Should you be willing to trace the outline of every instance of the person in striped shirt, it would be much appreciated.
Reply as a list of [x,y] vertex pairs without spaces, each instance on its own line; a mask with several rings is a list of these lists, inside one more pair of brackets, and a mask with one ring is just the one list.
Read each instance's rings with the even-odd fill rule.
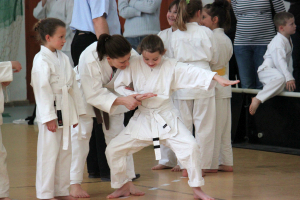
[[263,60],[263,56],[267,50],[267,46],[275,35],[275,30],[274,25],[272,21],[272,4],[276,13],[285,11],[283,0],[257,0],[253,1],[245,0],[232,0],[231,2],[235,15],[237,19],[237,27],[235,39],[234,44],[234,51],[238,65],[241,83],[242,88],[254,88],[261,89],[262,85],[258,77],[257,73],[258,67],[262,64]]

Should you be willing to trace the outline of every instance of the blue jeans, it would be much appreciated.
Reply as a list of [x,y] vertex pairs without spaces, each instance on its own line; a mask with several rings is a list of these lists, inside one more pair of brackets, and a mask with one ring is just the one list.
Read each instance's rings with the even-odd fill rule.
[[132,48],[136,50],[137,52],[137,48],[140,43],[146,36],[141,36],[137,37],[125,37],[130,44],[131,44]]
[[263,63],[264,59],[263,57],[267,49],[267,45],[234,45],[234,50],[238,66],[241,84],[242,88],[259,89],[261,89],[263,86],[261,82],[259,80],[257,72],[259,66]]

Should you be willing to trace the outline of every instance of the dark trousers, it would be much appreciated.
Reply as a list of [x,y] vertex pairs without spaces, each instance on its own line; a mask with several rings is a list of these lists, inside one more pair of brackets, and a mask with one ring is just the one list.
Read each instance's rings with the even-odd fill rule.
[[[238,67],[235,56],[234,52],[229,62],[229,80],[240,80],[239,74]],[[241,84],[239,82],[238,87],[242,88],[241,87]],[[236,87],[234,84],[232,87]]]
[[296,85],[296,92],[300,92],[300,31],[297,29],[296,33],[293,35],[291,35],[292,40],[293,44],[293,50],[292,54],[293,64],[293,75],[295,79]]
[[[106,145],[104,135],[102,128],[102,124],[97,124],[94,119],[93,129],[89,144],[90,149],[89,152],[87,159],[87,163],[88,173],[93,173],[100,174],[101,177],[105,177],[110,176],[110,170],[108,165],[107,162],[105,154]],[[91,44],[98,40],[97,39],[96,35],[92,33],[81,33],[77,30],[76,33],[73,39],[71,46],[71,53],[74,64],[74,67],[78,65],[80,54]]]
[[106,144],[103,131],[102,128],[102,124],[98,124],[96,118],[93,118],[93,129],[89,144],[90,148],[90,150],[87,159],[87,163],[88,173],[99,173],[101,178],[102,177],[110,177],[110,169],[107,162],[105,152],[106,148]]

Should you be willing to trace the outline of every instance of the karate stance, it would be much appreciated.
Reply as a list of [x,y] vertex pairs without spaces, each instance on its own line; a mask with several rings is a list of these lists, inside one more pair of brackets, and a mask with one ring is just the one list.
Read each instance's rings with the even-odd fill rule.
[[[165,52],[164,46],[162,41],[157,35],[149,35],[141,42],[140,49],[141,56],[133,57],[130,61],[130,66],[121,71],[115,82],[115,90],[119,93],[125,96],[134,95],[137,100],[142,101],[142,105],[140,105],[124,130],[108,144],[106,151],[107,158],[111,171],[111,187],[118,189],[106,198],[117,198],[123,196],[128,196],[131,194],[139,196],[145,194],[137,190],[131,181],[126,172],[128,170],[126,157],[152,144],[154,144],[156,159],[160,159],[160,143],[172,149],[180,162],[187,169],[189,176],[189,184],[193,189],[195,198],[207,200],[213,199],[204,193],[200,187],[205,184],[201,173],[200,160],[199,156],[200,150],[193,136],[180,120],[178,111],[174,106],[170,97],[174,91],[183,88],[214,89],[214,84],[211,80],[215,80],[224,86],[233,85],[240,81],[230,81],[223,78],[210,71],[201,69],[185,63],[180,63],[173,59],[162,57]],[[126,87],[133,82],[134,91],[127,90]],[[147,97],[158,95],[152,99]],[[136,95],[140,93],[145,95]]]
[[[162,31],[158,33],[158,35],[162,40],[166,49],[166,53],[163,55],[169,58],[173,58],[174,56],[172,50],[170,46],[171,39],[173,32],[177,30],[176,24],[175,24],[177,13],[178,5],[180,1],[181,0],[174,0],[169,6],[169,8],[167,14],[167,20],[169,24],[171,27]],[[161,151],[161,158],[158,163],[159,164],[151,168],[153,170],[159,170],[172,168],[171,171],[176,172],[177,172],[181,171],[180,167],[177,163],[177,159],[173,151],[169,148],[164,146],[165,145],[160,145]]]
[[[181,62],[187,63],[206,70],[211,71],[210,65],[218,63],[218,47],[212,31],[208,28],[204,26],[200,26],[202,10],[202,4],[201,0],[181,0],[179,4],[177,15],[176,24],[179,30],[175,31],[172,35],[171,43],[171,47],[174,54],[174,58]],[[201,161],[201,169],[210,169],[214,150],[215,128],[216,119],[215,90],[210,90],[206,91],[192,88],[178,90],[174,95],[174,104],[179,111],[185,125],[192,134],[194,125],[195,137],[197,142],[200,147],[200,152],[199,156]],[[183,170],[182,175],[183,176],[187,177],[186,170]]]
[[69,195],[70,177],[71,151],[70,134],[70,126],[75,127],[78,123],[79,116],[85,114],[84,106],[77,83],[75,73],[69,61],[69,57],[60,51],[66,41],[65,39],[66,33],[65,23],[58,19],[52,18],[46,18],[35,24],[35,29],[38,38],[42,45],[39,53],[34,57],[31,80],[31,84],[33,88],[37,106],[36,113],[39,131],[37,150],[37,161],[36,184],[37,198],[42,199],[75,200]]
[[7,171],[6,160],[7,153],[2,141],[1,125],[3,124],[2,114],[4,110],[4,104],[3,87],[4,87],[8,86],[13,79],[13,72],[18,72],[22,69],[21,64],[17,61],[8,61],[6,62],[0,62],[0,114],[0,200],[12,200],[9,198],[9,180]]
[[[221,85],[217,85],[215,90],[216,112],[215,137],[213,157],[211,167],[210,169],[206,169],[205,172],[210,172],[214,173],[218,172],[218,170],[222,171],[233,172],[233,158],[231,140],[231,110],[230,99],[232,95],[231,92],[231,87],[222,87]],[[202,13],[202,17],[201,24],[213,30],[214,37],[217,41],[219,56],[218,62],[216,64],[212,64],[211,67],[212,71],[217,72],[221,76],[228,79],[229,67],[229,61],[232,56],[233,52],[233,48],[231,40],[225,35],[224,30],[230,27],[230,3],[226,0],[218,0],[211,4],[207,4],[204,8]]]
[[[87,112],[87,117],[81,118],[85,123],[82,134],[85,137],[80,141],[76,141],[77,136],[77,132],[75,129],[72,135],[72,139],[74,137],[73,149],[73,154],[71,170],[71,195],[78,197],[86,197],[90,196],[81,188],[81,183],[83,179],[84,163],[87,157],[89,149],[89,142],[91,135],[90,133],[92,128],[92,117],[97,117],[97,122],[102,123],[103,131],[105,135],[106,145],[123,130],[124,113],[137,107],[141,103],[135,99],[135,95],[124,97],[120,97],[114,90],[114,82],[120,71],[124,69],[128,64],[131,54],[137,54],[131,47],[128,41],[119,35],[115,35],[111,36],[107,34],[102,34],[97,42],[94,42],[83,51],[79,59],[79,63],[78,67],[80,84],[84,95],[84,100]],[[137,177],[134,171],[134,165],[132,156],[128,156],[128,175],[133,179]]]
[[288,67],[292,52],[293,47],[292,42],[290,36],[296,32],[296,28],[294,16],[290,13],[286,12],[282,12],[275,15],[274,19],[274,23],[278,32],[276,36],[272,40],[268,46],[267,50],[264,56],[264,60],[263,64],[259,67],[257,72],[259,79],[263,84],[263,89],[255,96],[257,97],[252,98],[252,102],[249,108],[250,115],[254,115],[256,111],[260,104],[282,92],[285,88],[290,91],[294,91],[296,89],[295,80],[290,72],[289,73]]

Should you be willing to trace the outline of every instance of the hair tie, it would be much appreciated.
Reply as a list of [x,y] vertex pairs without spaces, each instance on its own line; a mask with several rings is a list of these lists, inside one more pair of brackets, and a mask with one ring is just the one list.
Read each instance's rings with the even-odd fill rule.
[[190,0],[186,0],[186,4],[189,4],[190,2]]

